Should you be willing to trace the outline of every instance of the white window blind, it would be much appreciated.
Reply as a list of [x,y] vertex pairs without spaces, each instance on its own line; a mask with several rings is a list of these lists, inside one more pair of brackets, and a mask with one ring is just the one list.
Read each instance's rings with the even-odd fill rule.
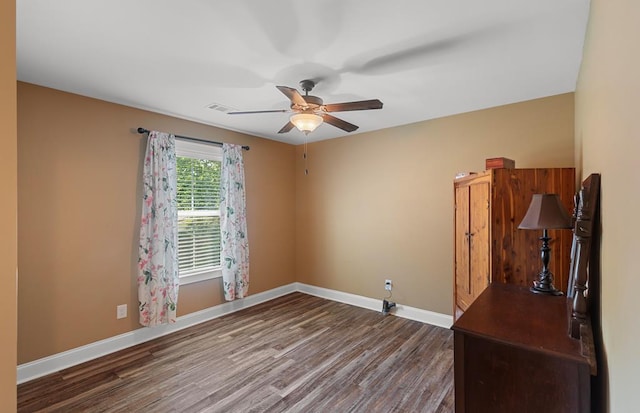
[[220,215],[219,206],[220,184],[220,174],[222,153],[221,148],[210,145],[176,140],[177,170],[178,235],[178,258],[181,283],[197,281],[214,277],[220,275]]

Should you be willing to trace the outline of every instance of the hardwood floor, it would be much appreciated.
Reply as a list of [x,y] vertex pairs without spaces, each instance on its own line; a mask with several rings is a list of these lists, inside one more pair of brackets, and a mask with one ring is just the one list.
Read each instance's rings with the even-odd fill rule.
[[453,412],[453,336],[450,330],[335,302],[300,293],[294,293],[59,372],[18,386],[18,412],[312,412]]

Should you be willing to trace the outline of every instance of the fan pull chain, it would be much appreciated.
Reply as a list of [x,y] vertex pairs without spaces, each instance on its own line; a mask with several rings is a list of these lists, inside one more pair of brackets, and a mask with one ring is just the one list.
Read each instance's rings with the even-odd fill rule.
[[303,152],[303,157],[304,161],[305,175],[308,175],[307,160],[307,139],[305,135],[305,138]]

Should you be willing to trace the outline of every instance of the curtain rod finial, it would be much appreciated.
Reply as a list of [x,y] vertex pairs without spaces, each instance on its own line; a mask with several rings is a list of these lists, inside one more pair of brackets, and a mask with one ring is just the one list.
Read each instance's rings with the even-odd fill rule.
[[150,132],[146,129],[141,127],[138,127],[137,130],[138,133],[141,134],[147,133]]

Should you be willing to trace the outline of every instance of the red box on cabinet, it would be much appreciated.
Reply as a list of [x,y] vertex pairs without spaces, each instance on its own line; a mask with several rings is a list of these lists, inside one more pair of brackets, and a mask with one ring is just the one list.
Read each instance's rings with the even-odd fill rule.
[[515,169],[515,162],[514,160],[502,157],[497,158],[490,158],[486,159],[486,170],[493,169],[500,169],[504,168],[509,169]]

